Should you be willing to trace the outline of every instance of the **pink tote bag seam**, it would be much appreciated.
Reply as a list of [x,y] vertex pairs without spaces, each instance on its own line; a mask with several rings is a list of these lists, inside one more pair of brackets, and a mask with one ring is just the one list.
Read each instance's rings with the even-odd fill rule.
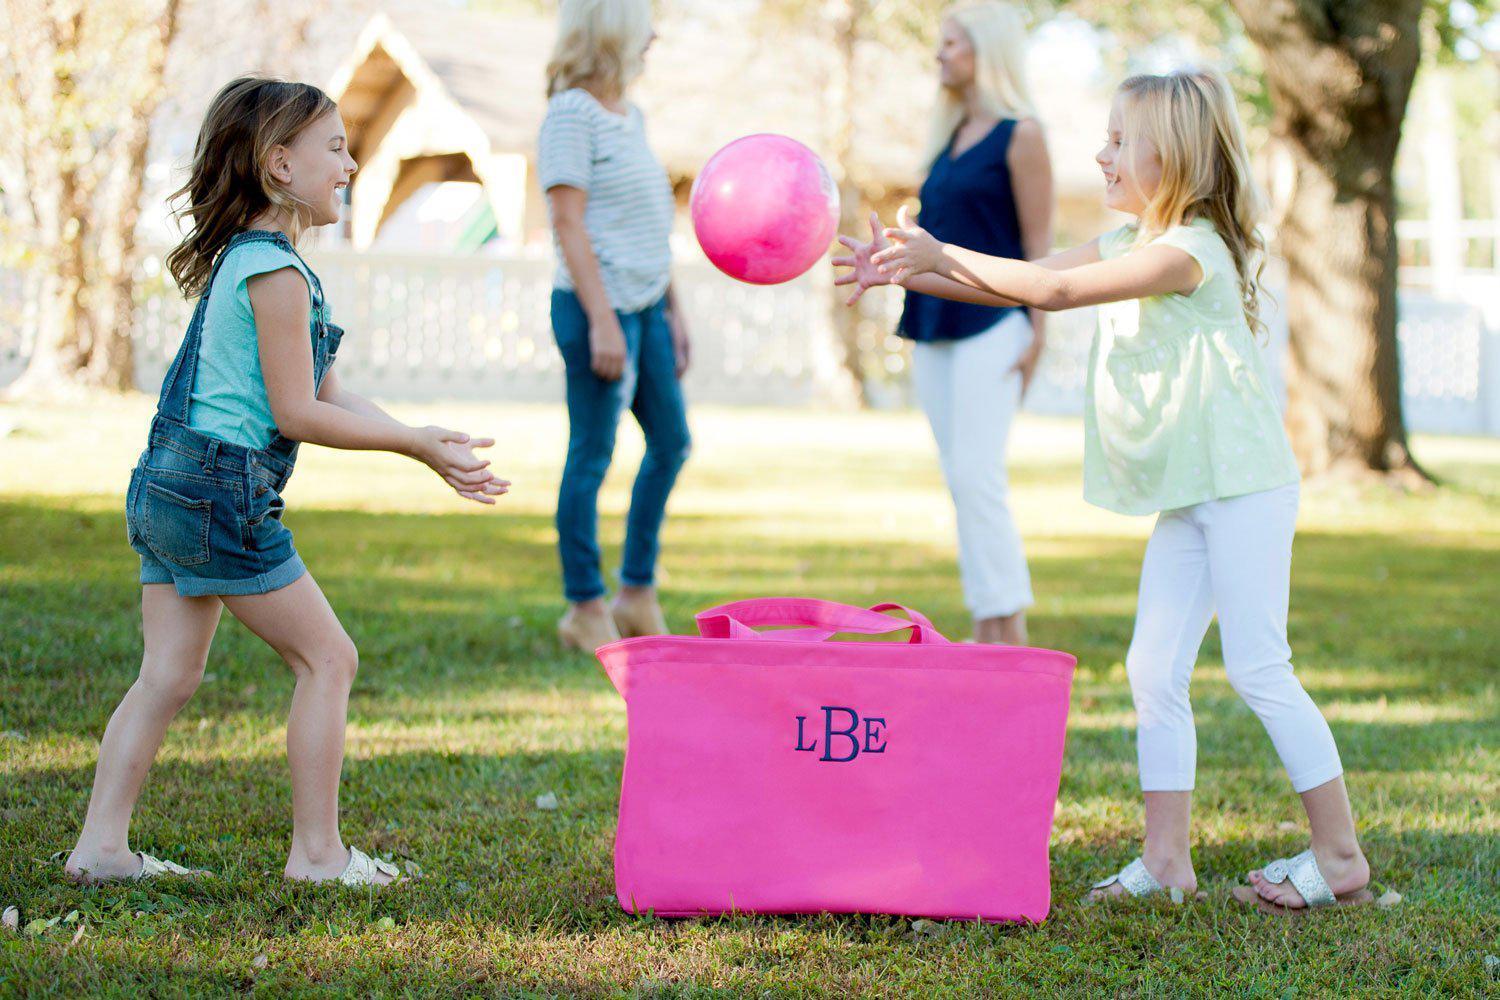
[[[777,641],[773,640],[708,639],[688,636],[659,636],[626,639],[600,647],[600,657],[617,652],[632,652],[633,664],[687,662],[714,663],[721,666],[755,666],[780,667],[786,664],[770,661],[784,658],[767,650],[763,655],[768,662],[756,663],[752,650],[761,647],[773,647],[782,655],[792,647],[800,651],[833,650],[879,650],[886,647],[892,652],[878,654],[883,660],[887,655],[907,658],[950,655],[935,651],[953,649],[956,655],[966,660],[1000,651],[1010,654],[1033,654],[1039,659],[1054,661],[1049,663],[1003,664],[952,663],[940,664],[911,664],[840,662],[801,664],[836,668],[999,673],[1028,673],[1070,678],[1074,675],[1077,661],[1070,654],[1031,647],[992,647],[988,650],[968,644],[947,646],[898,643]],[[732,647],[738,652],[748,653],[747,658],[728,663],[696,651],[710,644],[718,648]]]

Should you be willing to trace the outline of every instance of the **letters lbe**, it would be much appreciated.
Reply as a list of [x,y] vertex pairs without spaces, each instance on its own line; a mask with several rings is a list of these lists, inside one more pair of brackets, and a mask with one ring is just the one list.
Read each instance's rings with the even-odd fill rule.
[[[883,717],[866,716],[862,721],[855,709],[835,706],[821,706],[824,717],[822,742],[823,753],[819,760],[825,762],[853,762],[861,753],[878,754],[886,751],[885,729],[886,723]],[[805,726],[806,716],[798,715],[797,720],[797,736],[795,751],[815,752],[820,744],[815,736],[810,743],[806,743]],[[839,748],[847,753],[835,755],[835,739],[847,740],[847,745],[840,744]],[[843,713],[839,718],[842,728],[835,728],[835,713]],[[864,727],[860,732],[861,721]]]

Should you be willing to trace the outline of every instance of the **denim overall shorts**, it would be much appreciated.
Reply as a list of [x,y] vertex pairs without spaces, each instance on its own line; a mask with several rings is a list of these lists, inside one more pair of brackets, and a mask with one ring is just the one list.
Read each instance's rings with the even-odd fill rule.
[[[189,427],[187,421],[208,298],[215,277],[231,249],[243,243],[269,240],[296,254],[289,239],[281,233],[246,231],[234,235],[215,263],[209,283],[198,302],[186,334],[163,383],[147,446],[131,476],[126,499],[127,540],[141,558],[141,584],[173,584],[180,596],[265,594],[296,581],[306,570],[294,547],[291,531],[281,522],[285,504],[280,496],[294,468],[298,444],[276,433],[264,449],[253,449],[225,441]],[[311,325],[315,389],[320,386],[334,358],[344,331],[326,321],[323,294],[318,278],[308,269],[312,282]]]

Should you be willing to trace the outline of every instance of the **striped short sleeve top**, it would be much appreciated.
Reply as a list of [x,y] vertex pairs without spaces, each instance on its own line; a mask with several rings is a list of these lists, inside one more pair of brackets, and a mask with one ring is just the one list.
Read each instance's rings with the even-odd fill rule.
[[[577,87],[552,95],[540,132],[538,146],[538,179],[544,192],[560,184],[578,188],[588,193],[584,222],[613,307],[623,313],[645,309],[664,294],[670,281],[670,240],[675,202],[667,174],[648,145],[642,113],[632,103],[623,116],[607,109],[587,91]],[[557,266],[554,285],[567,291],[575,287],[554,232]]]

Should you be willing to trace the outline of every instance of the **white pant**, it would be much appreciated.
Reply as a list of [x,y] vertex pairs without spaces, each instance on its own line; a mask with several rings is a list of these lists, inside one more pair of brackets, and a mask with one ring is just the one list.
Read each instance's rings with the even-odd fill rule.
[[1138,756],[1141,785],[1144,791],[1191,790],[1195,784],[1196,738],[1189,696],[1190,675],[1202,640],[1217,608],[1227,679],[1263,723],[1297,793],[1339,777],[1343,768],[1329,726],[1294,674],[1286,635],[1291,555],[1299,495],[1298,485],[1291,485],[1161,513],[1144,554],[1134,635],[1125,661],[1138,717]]
[[1012,368],[1030,343],[1032,332],[1024,311],[1014,311],[985,331],[960,340],[916,343],[913,352],[915,390],[936,439],[945,478],[955,505],[962,584],[968,608],[976,619],[1011,615],[1033,603],[1029,572],[1019,535],[1009,507],[1006,450],[1009,429],[1021,399],[1021,378]]

